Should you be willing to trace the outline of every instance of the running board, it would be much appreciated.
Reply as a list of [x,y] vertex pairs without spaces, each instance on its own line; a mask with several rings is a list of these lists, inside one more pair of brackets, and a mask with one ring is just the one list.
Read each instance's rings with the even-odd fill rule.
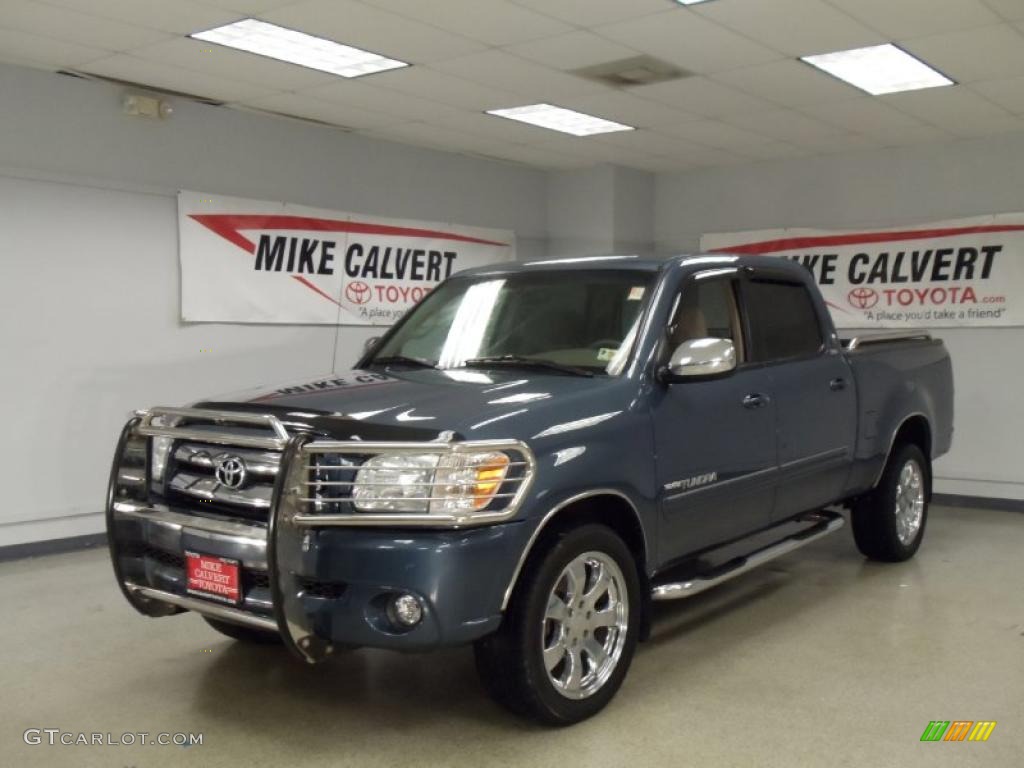
[[700,593],[813,542],[841,528],[845,522],[842,516],[832,512],[822,511],[807,516],[808,523],[818,519],[816,523],[796,534],[756,551],[739,559],[736,565],[723,572],[707,577],[698,577],[685,581],[657,585],[652,588],[652,599],[658,601],[684,599]]

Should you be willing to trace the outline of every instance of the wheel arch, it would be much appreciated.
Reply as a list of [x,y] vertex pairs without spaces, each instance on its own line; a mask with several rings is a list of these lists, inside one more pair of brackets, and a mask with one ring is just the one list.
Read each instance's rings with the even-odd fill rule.
[[931,425],[926,415],[920,412],[915,412],[904,418],[894,432],[887,453],[872,487],[877,486],[894,453],[900,446],[908,444],[918,445],[928,462],[928,466],[924,468],[929,478],[928,486],[930,499],[931,491],[931,469],[933,437]]
[[560,502],[547,511],[529,539],[519,559],[504,593],[501,610],[505,611],[519,581],[520,576],[527,562],[539,543],[559,531],[589,522],[598,522],[606,525],[616,532],[624,541],[636,560],[638,573],[643,589],[647,592],[647,576],[646,569],[649,547],[639,511],[633,501],[623,492],[609,488],[602,488],[587,491],[574,495]]

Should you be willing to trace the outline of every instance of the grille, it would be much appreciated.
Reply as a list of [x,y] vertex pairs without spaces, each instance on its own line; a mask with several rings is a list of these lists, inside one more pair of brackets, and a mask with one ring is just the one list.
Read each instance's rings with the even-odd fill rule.
[[190,506],[202,508],[208,504],[211,511],[223,511],[249,518],[266,520],[271,506],[274,485],[279,469],[281,454],[276,451],[248,449],[194,442],[184,442],[175,446],[168,464],[165,490],[169,497],[189,502]]

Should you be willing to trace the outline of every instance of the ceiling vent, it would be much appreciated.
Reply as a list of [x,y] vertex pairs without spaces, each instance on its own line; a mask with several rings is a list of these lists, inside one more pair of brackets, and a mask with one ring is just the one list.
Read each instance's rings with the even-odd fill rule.
[[650,56],[638,56],[574,70],[572,74],[613,87],[621,88],[655,84],[688,77],[693,74],[668,63]]

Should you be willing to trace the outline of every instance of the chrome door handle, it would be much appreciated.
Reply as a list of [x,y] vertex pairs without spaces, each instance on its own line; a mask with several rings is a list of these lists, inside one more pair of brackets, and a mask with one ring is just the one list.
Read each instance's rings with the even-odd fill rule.
[[754,409],[764,407],[768,402],[768,397],[759,393],[753,393],[743,397],[742,404],[745,408]]
[[843,391],[846,387],[846,383],[844,378],[838,377],[840,378],[835,378],[830,381],[829,386],[832,391]]

